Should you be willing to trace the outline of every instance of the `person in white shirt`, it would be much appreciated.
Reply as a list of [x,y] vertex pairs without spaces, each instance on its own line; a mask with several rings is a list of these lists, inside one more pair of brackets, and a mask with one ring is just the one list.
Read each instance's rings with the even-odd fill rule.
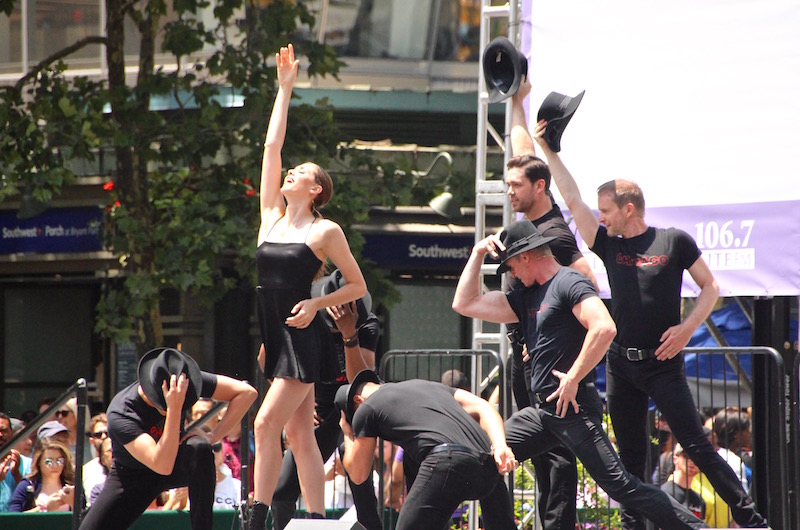
[[241,480],[232,477],[232,473],[230,469],[224,462],[224,457],[222,449],[222,443],[218,442],[212,446],[216,471],[216,483],[213,507],[214,510],[223,509],[234,509],[240,506],[241,502]]

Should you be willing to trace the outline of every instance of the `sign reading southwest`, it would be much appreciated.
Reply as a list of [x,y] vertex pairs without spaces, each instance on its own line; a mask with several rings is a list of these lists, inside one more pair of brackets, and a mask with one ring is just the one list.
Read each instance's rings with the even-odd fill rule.
[[474,242],[474,235],[449,235],[398,234],[374,233],[365,235],[365,245],[363,251],[364,256],[376,262],[379,266],[389,268],[442,269],[460,270],[464,266],[470,255]]
[[101,229],[103,221],[103,210],[96,207],[76,207],[72,208],[51,208],[35,218],[23,220],[18,219],[16,210],[8,210],[0,211],[0,255],[20,253],[67,253],[99,251],[103,249]]

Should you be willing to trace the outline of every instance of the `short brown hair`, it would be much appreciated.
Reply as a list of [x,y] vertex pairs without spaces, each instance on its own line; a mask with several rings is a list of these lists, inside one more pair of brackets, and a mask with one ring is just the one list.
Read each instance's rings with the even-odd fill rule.
[[645,207],[645,201],[641,188],[634,182],[622,179],[615,179],[602,184],[597,191],[598,195],[606,193],[611,195],[613,201],[620,209],[626,204],[631,203],[640,215],[644,217]]
[[528,153],[526,154],[518,155],[510,158],[507,163],[507,169],[519,168],[532,184],[541,179],[545,184],[545,191],[549,190],[550,186],[551,176],[548,166],[543,160],[532,154]]

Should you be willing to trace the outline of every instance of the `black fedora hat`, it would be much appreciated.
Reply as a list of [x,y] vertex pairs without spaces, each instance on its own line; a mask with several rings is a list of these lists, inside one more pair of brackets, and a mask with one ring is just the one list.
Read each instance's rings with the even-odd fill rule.
[[[311,297],[318,297],[332,293],[347,283],[346,282],[341,272],[337,269],[330,274],[312,283],[311,292]],[[371,294],[367,291],[364,296],[356,301],[358,316],[356,327],[359,328],[365,323],[371,311],[372,305]],[[336,324],[325,308],[318,311],[329,328],[336,330]]]
[[383,384],[378,376],[373,370],[365,369],[358,373],[351,384],[341,386],[337,391],[335,397],[335,404],[340,411],[344,411],[347,422],[352,424],[352,420],[354,412],[354,403],[353,399],[356,392],[364,383],[370,383]]
[[139,362],[138,369],[139,383],[146,397],[161,410],[166,410],[166,404],[162,388],[162,383],[169,380],[171,375],[186,374],[189,384],[183,406],[184,410],[189,409],[197,400],[202,387],[202,377],[200,368],[192,357],[174,348],[156,348],[146,353]]
[[547,120],[547,126],[545,132],[545,139],[550,149],[554,152],[560,152],[560,139],[566,127],[581,101],[585,91],[581,91],[576,97],[569,97],[552,91],[545,99],[540,107],[538,112],[537,121],[543,120]]
[[483,70],[488,92],[489,102],[494,103],[500,102],[514,95],[519,88],[523,76],[527,76],[528,65],[525,57],[511,42],[508,38],[500,36],[492,40],[484,50],[483,57]]
[[511,224],[500,233],[500,238],[506,248],[501,254],[501,263],[498,269],[498,275],[508,271],[507,261],[511,258],[526,251],[537,248],[550,242],[556,238],[552,237],[545,237],[540,234],[531,221],[524,219]]

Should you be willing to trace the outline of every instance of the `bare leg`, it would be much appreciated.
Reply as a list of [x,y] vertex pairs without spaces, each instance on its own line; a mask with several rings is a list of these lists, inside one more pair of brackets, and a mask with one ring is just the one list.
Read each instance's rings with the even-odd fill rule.
[[272,503],[272,498],[277,482],[282,462],[281,441],[281,434],[285,425],[295,413],[308,394],[312,395],[313,401],[313,384],[304,383],[293,379],[284,379],[276,377],[266,395],[256,417],[254,426],[256,446],[255,469],[254,499],[268,505]]
[[312,387],[301,404],[286,424],[286,432],[291,444],[297,467],[301,491],[309,512],[324,514],[324,463],[314,433],[314,393]]

